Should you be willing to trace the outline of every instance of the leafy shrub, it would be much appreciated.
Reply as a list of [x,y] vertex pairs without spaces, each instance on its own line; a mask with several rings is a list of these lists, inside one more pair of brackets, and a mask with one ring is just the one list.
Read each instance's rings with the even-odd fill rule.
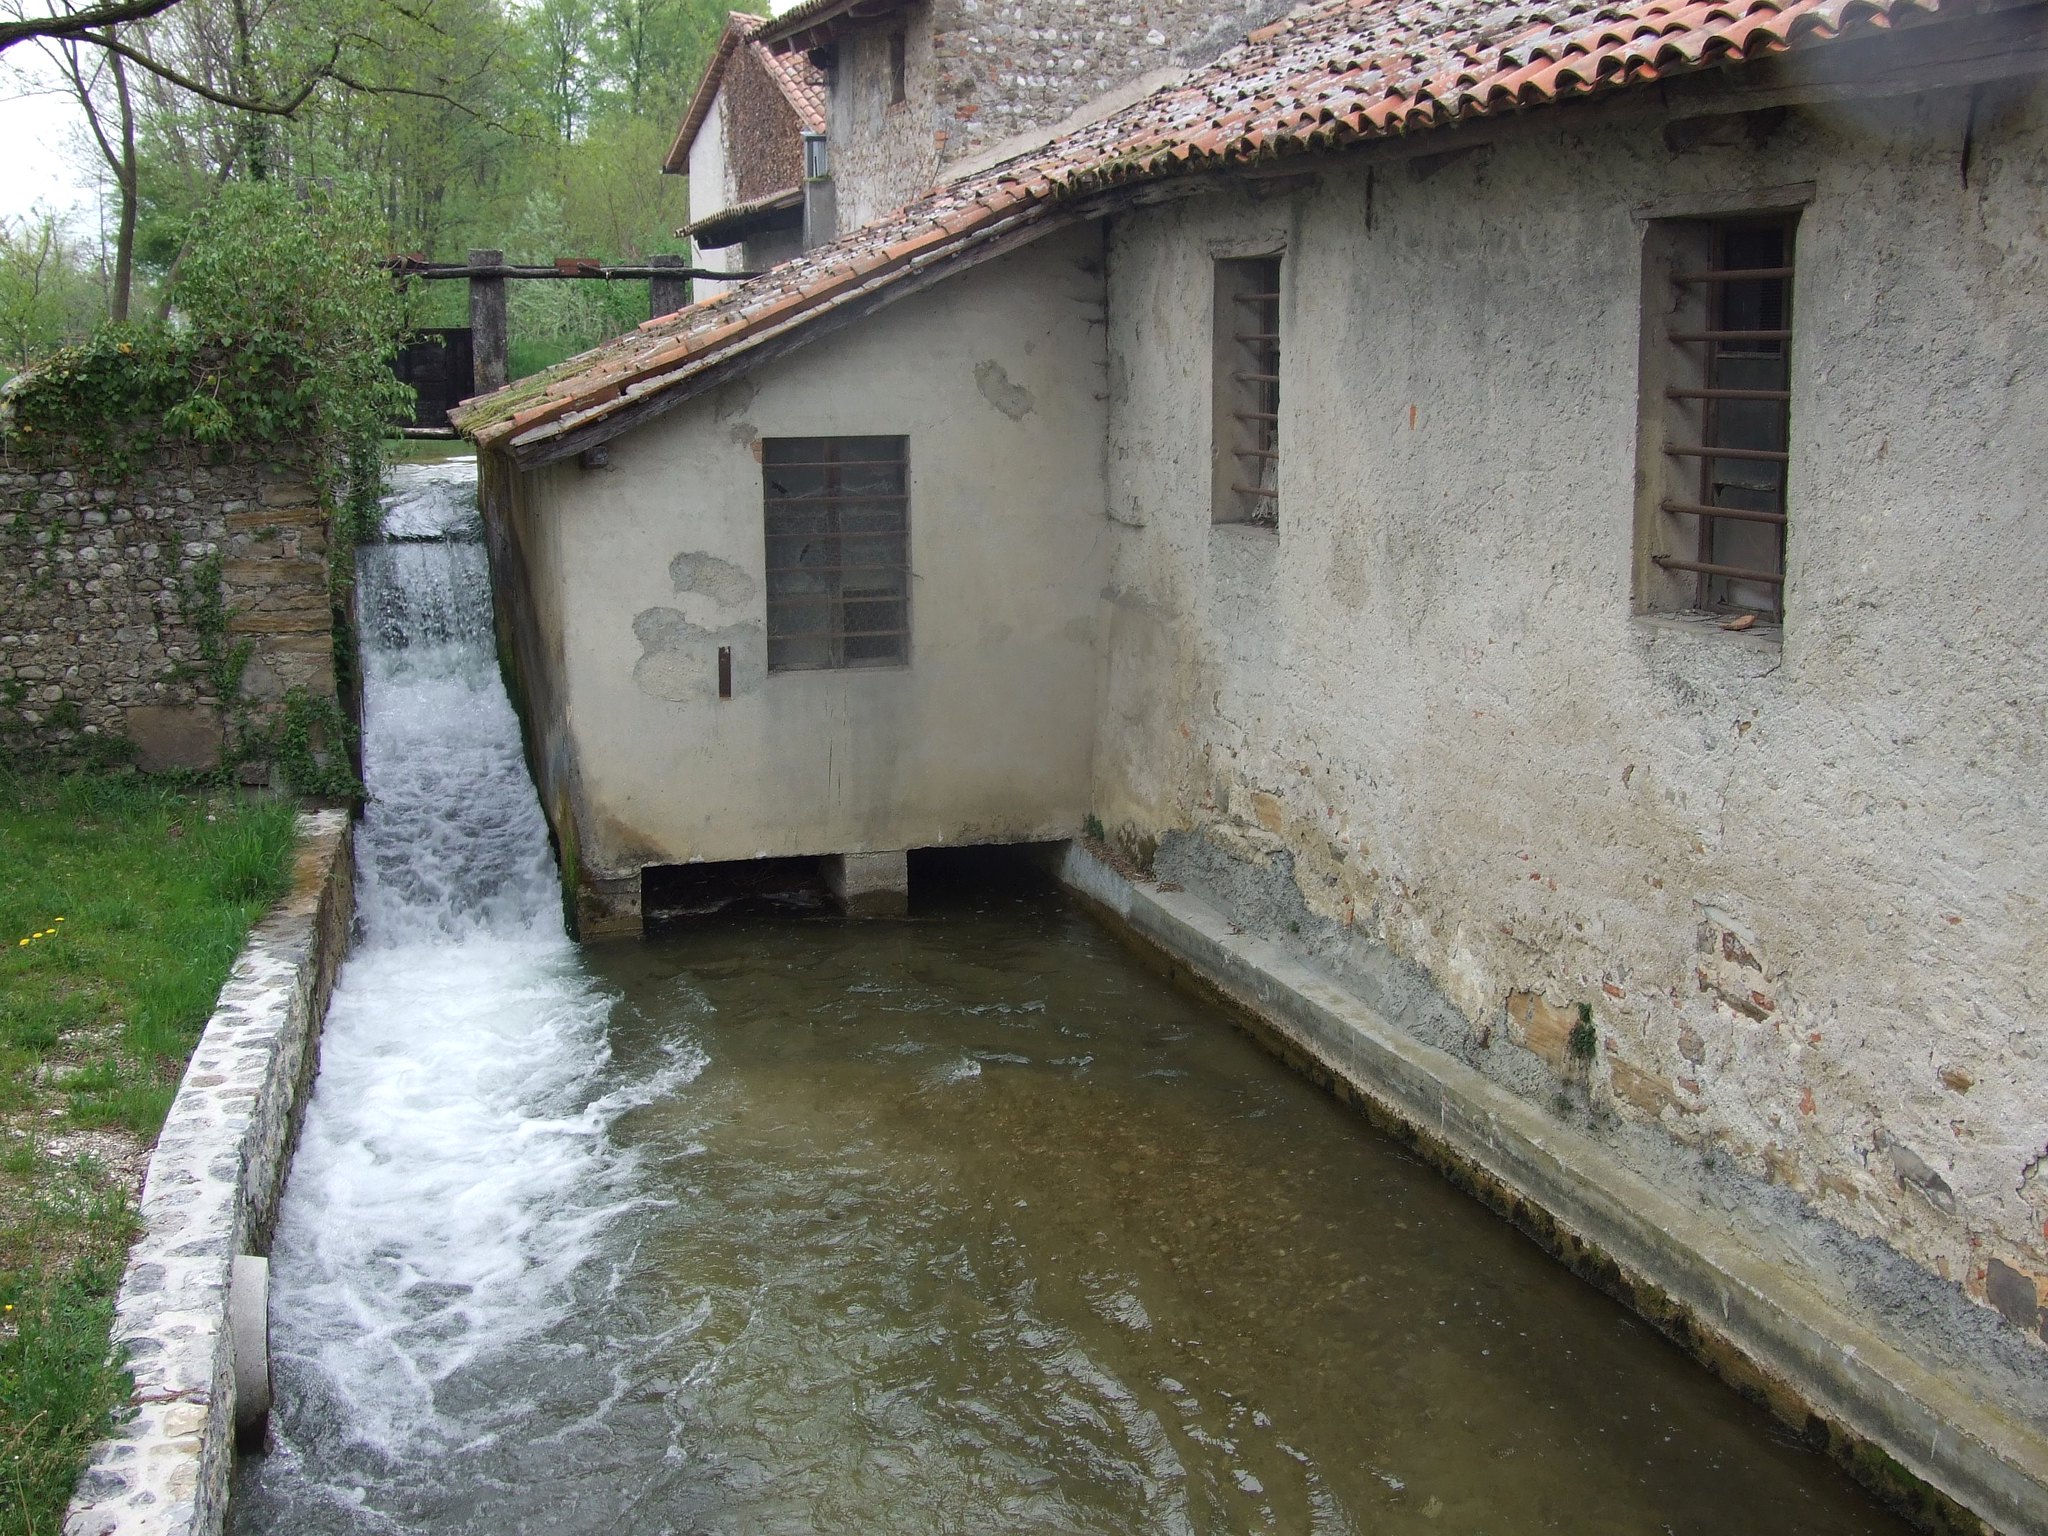
[[314,191],[300,197],[276,182],[228,184],[196,220],[173,290],[173,320],[169,326],[107,326],[79,345],[53,353],[10,389],[0,426],[11,450],[31,459],[44,447],[75,444],[119,475],[133,453],[167,439],[210,444],[291,442],[313,449],[312,460],[352,482],[374,472],[383,434],[410,409],[411,393],[390,370],[389,357],[405,329],[403,303],[381,262],[382,226],[369,202],[348,192]]

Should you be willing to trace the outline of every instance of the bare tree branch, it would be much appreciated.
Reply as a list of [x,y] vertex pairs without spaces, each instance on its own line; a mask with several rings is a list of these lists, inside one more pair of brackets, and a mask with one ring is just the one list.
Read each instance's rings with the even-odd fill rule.
[[326,61],[308,72],[291,95],[268,101],[217,88],[182,73],[114,37],[95,35],[78,40],[121,56],[149,73],[178,88],[230,109],[266,116],[291,117],[306,102],[324,81],[334,78],[343,44],[336,40]]
[[109,0],[105,3],[74,12],[36,17],[20,17],[0,22],[0,54],[21,42],[39,39],[81,38],[95,29],[150,18],[170,9],[181,0]]

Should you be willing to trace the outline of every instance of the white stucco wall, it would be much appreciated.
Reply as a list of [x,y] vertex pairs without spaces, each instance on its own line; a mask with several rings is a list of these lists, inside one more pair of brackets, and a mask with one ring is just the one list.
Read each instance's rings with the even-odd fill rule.
[[[718,90],[688,154],[689,223],[695,223],[733,205],[737,199],[735,179],[726,149],[724,130],[726,100],[724,89]],[[739,245],[718,249],[697,249],[695,260],[700,267],[721,271],[742,270]],[[723,292],[730,285],[701,277],[693,281],[692,299],[702,300]]]
[[[1097,623],[1105,565],[1100,230],[1061,234],[916,296],[610,443],[608,467],[586,470],[573,458],[527,477],[523,519],[553,551],[529,562],[554,589],[534,606],[560,616],[562,720],[535,722],[542,741],[558,726],[573,750],[576,859],[586,879],[618,879],[647,864],[884,850],[1073,835],[1087,810],[1098,668]],[[910,452],[911,662],[904,668],[766,674],[761,437],[905,433]],[[734,648],[736,698],[717,698],[717,648]]]
[[[2048,1062],[2039,1024],[2048,978],[2048,380],[2048,106],[2039,90],[1999,86],[1979,98],[1967,189],[1961,183],[1965,93],[1795,114],[1765,145],[1667,151],[1657,126],[1546,114],[1464,160],[1330,167],[1310,191],[1173,204],[1117,223],[1110,248],[1111,515],[1117,534],[1095,807],[1130,847],[1196,828],[1240,860],[1290,855],[1306,905],[1420,966],[1471,1022],[1470,1050],[1536,1037],[1589,1002],[1600,1037],[1594,1096],[1803,1193],[1853,1232],[1878,1235],[1980,1297],[2048,1273]],[[1680,630],[1630,612],[1643,204],[1804,181],[1816,186],[1797,233],[1788,620],[1782,641]],[[1280,532],[1211,526],[1209,441],[1212,257],[1286,248]]]

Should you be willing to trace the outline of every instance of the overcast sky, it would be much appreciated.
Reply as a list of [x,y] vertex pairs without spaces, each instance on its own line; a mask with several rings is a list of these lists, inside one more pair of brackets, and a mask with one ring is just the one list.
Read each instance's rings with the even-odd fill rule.
[[68,96],[38,93],[19,77],[32,71],[38,84],[47,79],[48,71],[33,45],[23,44],[9,51],[0,70],[0,217],[18,218],[39,204],[55,211],[75,210],[82,236],[91,222],[94,193],[91,179],[71,143],[82,128],[82,117]]

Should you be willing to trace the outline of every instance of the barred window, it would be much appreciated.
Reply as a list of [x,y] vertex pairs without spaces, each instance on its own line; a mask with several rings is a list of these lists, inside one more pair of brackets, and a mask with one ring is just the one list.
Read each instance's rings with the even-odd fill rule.
[[1214,334],[1214,471],[1213,520],[1277,527],[1279,515],[1280,256],[1216,261]]
[[1662,398],[1644,404],[1661,415],[1662,486],[1650,531],[1650,563],[1665,575],[1656,605],[1782,621],[1786,563],[1794,217],[1778,216],[1674,221],[1663,233],[1662,263],[1669,293],[1651,390]]
[[764,514],[767,596],[768,672],[905,665],[908,661],[909,605],[907,438],[899,436],[764,439],[763,447]]

